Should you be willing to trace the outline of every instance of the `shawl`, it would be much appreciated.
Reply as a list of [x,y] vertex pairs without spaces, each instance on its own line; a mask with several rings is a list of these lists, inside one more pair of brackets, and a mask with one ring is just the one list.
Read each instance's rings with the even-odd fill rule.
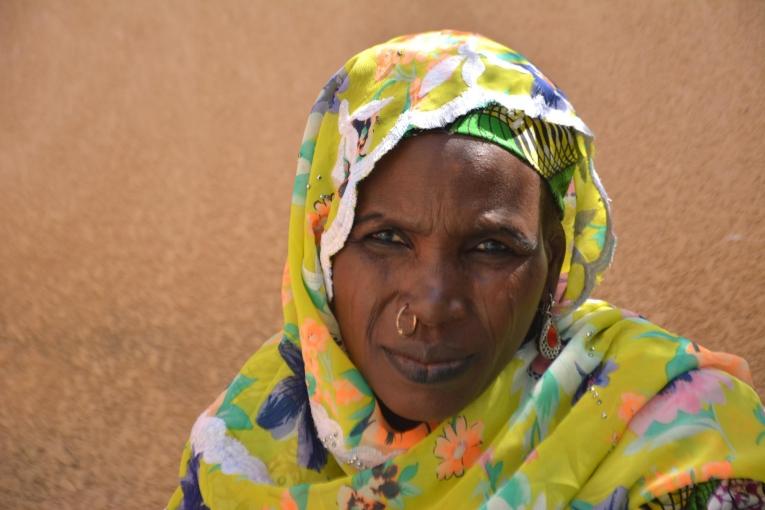
[[[181,459],[180,483],[167,508],[255,509],[418,509],[447,507],[501,509],[572,507],[577,509],[634,507],[685,487],[721,479],[765,480],[765,411],[752,387],[747,364],[734,355],[712,352],[687,339],[668,332],[637,315],[588,297],[611,262],[615,245],[608,200],[592,162],[592,135],[561,91],[522,55],[480,35],[443,31],[396,38],[355,55],[325,85],[310,112],[300,149],[290,211],[288,254],[282,282],[283,327],[252,356],[217,400],[197,418]],[[332,257],[342,248],[352,226],[359,182],[373,170],[376,162],[410,131],[443,128],[466,114],[494,103],[517,115],[569,130],[579,153],[562,200],[566,254],[557,291],[553,323],[565,346],[555,360],[544,363],[534,342],[526,343],[483,393],[454,417],[401,433],[388,427],[370,386],[343,350],[338,325],[332,314]]]

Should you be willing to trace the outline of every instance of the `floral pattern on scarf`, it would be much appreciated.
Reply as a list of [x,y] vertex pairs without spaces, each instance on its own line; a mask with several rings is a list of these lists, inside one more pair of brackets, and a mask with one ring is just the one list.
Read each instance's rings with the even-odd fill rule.
[[[589,297],[611,262],[615,244],[607,198],[592,161],[592,134],[560,90],[521,54],[476,34],[442,31],[397,38],[357,54],[327,82],[311,111],[301,145],[292,195],[287,259],[282,288],[283,321],[281,330],[249,359],[227,391],[196,421],[181,464],[181,484],[168,505],[170,509],[190,507],[309,510],[322,508],[417,509],[450,507],[500,509],[634,507],[718,478],[765,480],[765,411],[751,387],[746,363],[734,356],[708,351],[635,315]],[[329,305],[332,298],[332,256],[341,250],[352,227],[360,183],[410,129],[436,129],[492,102],[547,124],[573,128],[581,156],[565,196],[562,226],[566,236],[566,251],[553,312],[555,327],[565,347],[554,361],[536,373],[530,365],[539,357],[534,342],[526,343],[486,390],[455,417],[400,433],[387,425],[371,388],[343,350],[339,329]]]

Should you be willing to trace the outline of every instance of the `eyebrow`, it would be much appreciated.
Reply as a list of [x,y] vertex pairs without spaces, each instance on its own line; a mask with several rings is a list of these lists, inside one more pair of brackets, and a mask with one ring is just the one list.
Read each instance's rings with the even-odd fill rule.
[[538,246],[538,240],[529,238],[515,227],[506,225],[492,225],[490,226],[482,227],[481,230],[486,233],[499,232],[507,235],[512,238],[519,246],[523,250],[529,252],[533,252],[537,250]]
[[354,220],[354,226],[360,225],[370,221],[377,220],[385,219],[385,217],[382,213],[376,212],[372,212],[362,215],[357,215]]
[[[501,223],[484,217],[477,222],[475,231],[483,234],[500,233],[509,236],[518,244],[521,249],[530,252],[536,251],[538,247],[538,240],[529,238],[519,229],[513,225],[505,223]],[[354,227],[376,220],[390,221],[396,224],[400,223],[398,220],[389,218],[382,213],[374,211],[365,214],[356,216],[354,223]]]

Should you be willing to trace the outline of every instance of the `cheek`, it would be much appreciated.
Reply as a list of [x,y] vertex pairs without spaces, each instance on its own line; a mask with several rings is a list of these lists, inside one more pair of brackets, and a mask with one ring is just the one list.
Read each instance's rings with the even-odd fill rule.
[[523,341],[532,323],[537,311],[546,279],[546,266],[544,261],[536,257],[506,275],[487,279],[481,291],[486,311],[486,318],[493,336],[495,347],[498,352],[510,350],[514,353]]
[[333,284],[335,292],[331,307],[340,327],[343,341],[353,361],[358,362],[366,343],[366,332],[370,321],[374,320],[375,311],[385,282],[384,273],[374,264],[370,264],[361,257],[350,247],[346,247],[333,258]]

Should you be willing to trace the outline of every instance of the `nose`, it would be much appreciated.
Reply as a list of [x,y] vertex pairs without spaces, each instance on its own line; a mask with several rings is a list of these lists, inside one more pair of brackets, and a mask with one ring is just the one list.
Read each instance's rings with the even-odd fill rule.
[[415,263],[409,276],[407,285],[411,310],[416,315],[422,325],[433,328],[440,327],[465,318],[468,312],[468,284],[457,264],[447,262],[443,260],[423,260]]

